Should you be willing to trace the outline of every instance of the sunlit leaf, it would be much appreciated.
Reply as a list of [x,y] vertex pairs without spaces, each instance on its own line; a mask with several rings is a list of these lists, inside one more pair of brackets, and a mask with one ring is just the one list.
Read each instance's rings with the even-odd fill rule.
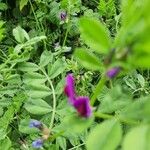
[[101,64],[99,59],[92,53],[89,53],[87,49],[78,48],[78,50],[77,48],[74,54],[78,61],[86,68],[92,70],[100,70],[100,69],[102,66],[102,64]]
[[122,135],[122,131],[121,126],[116,120],[107,120],[100,124],[95,127],[91,132],[88,137],[86,144],[87,150],[115,150],[119,144],[121,140]]
[[123,150],[150,150],[150,126],[146,125],[142,125],[144,126],[139,126],[131,129],[127,134],[124,139],[123,144]]
[[80,21],[80,26],[81,36],[86,43],[88,45],[94,50],[97,52],[102,53],[107,53],[109,51],[110,45],[110,40],[108,34],[108,33],[105,28],[104,25],[103,25],[99,22],[98,21],[86,18],[82,18]]
[[52,111],[52,109],[50,105],[47,105],[49,104],[44,101],[45,100],[39,99],[29,99],[26,103],[24,107],[25,107],[26,110],[32,114],[39,115],[43,115],[48,113]]

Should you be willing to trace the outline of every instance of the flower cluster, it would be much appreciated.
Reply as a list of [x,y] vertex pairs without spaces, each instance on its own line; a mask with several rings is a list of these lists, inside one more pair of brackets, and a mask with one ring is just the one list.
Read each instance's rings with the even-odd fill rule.
[[62,11],[60,14],[60,17],[61,21],[65,21],[67,18],[67,13]]
[[73,74],[68,74],[66,78],[66,84],[64,90],[64,92],[68,98],[69,104],[73,106],[77,111],[79,115],[79,116],[87,118],[91,116],[92,114],[92,107],[90,106],[90,102],[88,97],[84,96],[76,96],[74,83],[74,79],[72,75]]
[[106,72],[106,75],[111,79],[117,76],[119,73],[121,69],[120,67],[115,67],[110,69]]
[[44,140],[47,140],[50,134],[50,132],[48,128],[43,125],[40,121],[36,120],[31,120],[29,124],[29,127],[32,128],[36,128],[40,130],[42,132],[43,136],[40,138],[32,142],[32,147],[37,148],[42,148],[43,144],[44,144]]

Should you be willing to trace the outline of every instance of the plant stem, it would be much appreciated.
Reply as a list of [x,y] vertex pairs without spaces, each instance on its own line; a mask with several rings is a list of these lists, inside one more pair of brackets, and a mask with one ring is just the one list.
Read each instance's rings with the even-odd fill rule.
[[84,143],[81,144],[76,146],[72,147],[74,148],[67,149],[69,150],[73,150],[86,144]]
[[96,112],[95,111],[94,116],[98,118],[109,119],[115,117],[112,115],[106,114],[98,112]]
[[64,40],[62,46],[63,48],[65,46],[67,38],[69,32],[69,28],[70,18],[70,1],[68,1],[68,13],[67,11],[68,18],[67,27]]
[[67,38],[69,31],[69,22],[67,23],[67,27],[66,31],[65,36],[62,47],[64,47],[66,43]]
[[41,31],[40,23],[39,22],[34,10],[31,0],[29,0],[30,5],[34,16],[36,21],[36,23],[40,31]]
[[97,85],[95,89],[94,90],[93,94],[91,98],[91,105],[93,106],[95,102],[97,97],[103,88],[104,85],[106,81],[105,73],[104,76],[103,74]]
[[107,114],[105,114],[100,112],[96,112],[94,113],[95,117],[105,119],[109,119],[114,118],[125,124],[131,125],[135,125],[139,124],[139,122],[134,120],[130,120],[124,119],[119,116],[115,115],[115,116]]
[[47,81],[48,81],[50,85],[52,90],[53,100],[53,108],[51,120],[49,128],[51,130],[53,126],[55,117],[56,109],[56,99],[55,90],[51,80],[50,79],[47,73],[41,68],[40,69],[43,73],[47,79]]

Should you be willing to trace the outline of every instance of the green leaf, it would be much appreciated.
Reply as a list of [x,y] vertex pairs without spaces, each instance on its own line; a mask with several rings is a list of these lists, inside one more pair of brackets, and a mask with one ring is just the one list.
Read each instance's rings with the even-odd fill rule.
[[102,112],[103,113],[111,113],[116,112],[121,110],[125,107],[131,104],[132,103],[130,95],[128,93],[124,94],[123,91],[122,91],[120,86],[116,86],[114,87],[105,93],[105,95],[103,99],[101,99],[101,105],[99,107],[98,111]]
[[82,18],[80,21],[80,26],[81,36],[84,40],[86,43],[88,45],[94,50],[99,53],[107,53],[109,51],[110,45],[110,40],[107,32],[105,28],[101,23],[96,20],[94,20],[86,18]]
[[21,49],[30,47],[40,41],[46,39],[46,36],[39,36],[35,37],[31,39],[30,39],[26,42],[22,44],[18,44],[14,49],[14,52],[18,53],[22,50]]
[[0,148],[3,150],[10,150],[11,146],[11,140],[8,138],[1,140],[0,144]]
[[135,68],[139,68],[148,69],[150,68],[150,60],[149,62],[150,58],[150,54],[146,53],[142,53],[131,57],[130,55],[129,59],[129,63],[131,63]]
[[0,108],[0,116],[2,116],[4,112],[3,108],[1,106]]
[[22,62],[24,63],[19,63],[18,68],[20,70],[24,72],[25,70],[25,72],[29,72],[38,71],[39,69],[38,65],[35,64],[30,62]]
[[142,97],[138,99],[136,99],[136,101],[127,106],[123,109],[121,111],[119,115],[120,115],[120,118],[130,120],[145,120],[149,121],[150,119],[150,99],[149,101],[150,97],[146,96],[148,97]]
[[33,133],[37,133],[40,131],[36,128],[33,128],[29,127],[30,121],[32,119],[25,119],[21,120],[21,121],[19,125],[19,131],[22,133],[29,134]]
[[34,98],[45,98],[47,96],[51,95],[51,93],[50,89],[46,86],[38,83],[34,84],[35,83],[31,83],[27,85],[26,86],[26,91],[28,96]]
[[19,74],[13,74],[9,76],[5,79],[7,83],[14,84],[20,84],[21,83],[21,79]]
[[20,9],[21,11],[26,4],[27,6],[28,0],[21,0],[20,3]]
[[100,70],[100,69],[102,65],[100,62],[100,61],[93,53],[89,53],[87,49],[77,48],[79,49],[76,49],[74,54],[78,61],[86,68],[92,70]]
[[61,59],[57,59],[52,66],[52,68],[50,70],[49,75],[51,79],[52,79],[56,77],[63,72],[66,68],[66,62],[65,61]]
[[132,130],[128,132],[124,139],[123,144],[123,150],[150,150],[150,126],[146,125],[142,125],[144,126],[140,126],[130,129]]
[[72,115],[68,116],[63,119],[62,126],[64,129],[65,127],[68,132],[80,133],[84,131],[93,123],[93,119],[94,119],[93,117],[87,118],[82,118],[76,115]]
[[137,77],[139,82],[142,88],[143,87],[145,86],[145,81],[144,77],[140,74],[137,74]]
[[42,67],[46,66],[49,62],[52,62],[53,56],[51,52],[49,51],[44,51],[41,55],[40,60],[40,64],[38,64]]
[[58,137],[56,140],[56,145],[58,145],[63,149],[61,150],[66,150],[67,148],[66,139],[63,137]]
[[26,37],[27,40],[29,40],[29,37],[26,31],[19,26],[14,29],[13,30],[13,36],[15,37],[16,41],[20,42],[18,43],[23,43]]
[[36,83],[40,84],[44,83],[47,79],[46,80],[45,76],[39,73],[33,72],[28,72],[24,74],[23,78],[23,82],[26,84],[31,84],[29,83],[36,84],[38,84]]
[[121,126],[116,120],[108,120],[106,121],[105,121],[99,125],[98,125],[93,129],[89,135],[88,139],[87,140],[87,146],[86,144],[87,150],[115,150],[119,144],[121,140],[122,135],[122,131]]
[[0,10],[5,11],[3,10],[7,10],[8,7],[7,6],[5,3],[0,2]]
[[51,106],[43,100],[41,99],[29,99],[25,104],[25,106],[24,106],[26,110],[32,114],[39,115],[43,115],[51,112],[52,110]]

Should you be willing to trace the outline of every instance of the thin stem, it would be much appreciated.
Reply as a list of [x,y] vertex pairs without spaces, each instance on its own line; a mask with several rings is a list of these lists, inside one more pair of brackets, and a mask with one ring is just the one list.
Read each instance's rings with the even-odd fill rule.
[[68,13],[67,11],[68,18],[67,27],[64,40],[62,46],[63,48],[65,46],[67,38],[69,32],[69,28],[70,18],[70,1],[68,1]]
[[48,81],[50,85],[52,90],[53,100],[53,108],[51,120],[49,128],[51,130],[53,126],[55,117],[56,109],[56,99],[55,90],[51,80],[50,79],[47,73],[41,68],[40,69],[43,73],[47,79],[47,81]]
[[109,119],[114,118],[125,124],[131,125],[135,125],[139,124],[139,122],[134,120],[125,119],[120,117],[121,116],[113,115],[115,116],[107,114],[105,114],[100,112],[96,112],[94,113],[95,117],[105,119]]
[[30,5],[34,16],[38,27],[41,32],[41,28],[37,17],[34,10],[31,0],[29,0]]
[[65,36],[62,47],[64,47],[66,43],[67,38],[69,31],[69,21],[67,24],[67,29],[65,35]]
[[102,76],[95,89],[94,90],[93,94],[91,98],[91,105],[93,106],[95,102],[97,97],[103,88],[104,84],[105,86],[106,79],[105,74],[103,75]]
[[86,144],[84,143],[81,144],[76,146],[72,147],[74,148],[67,149],[69,150],[73,150]]
[[64,134],[64,131],[60,131],[60,132],[53,135],[52,137],[50,136],[48,140],[51,142],[52,142],[58,137],[59,137]]
[[96,112],[95,111],[94,116],[98,118],[109,119],[115,117],[112,115],[106,114],[98,112]]

